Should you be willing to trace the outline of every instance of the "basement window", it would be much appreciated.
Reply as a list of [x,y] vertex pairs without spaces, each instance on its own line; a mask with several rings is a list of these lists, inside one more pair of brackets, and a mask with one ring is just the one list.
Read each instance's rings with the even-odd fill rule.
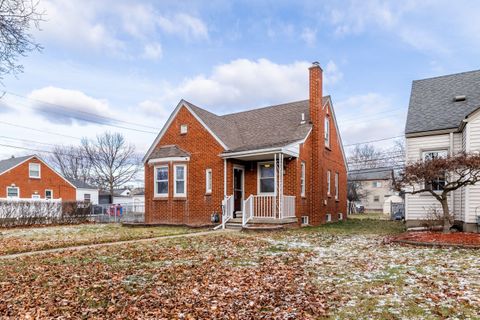
[[188,130],[188,126],[185,124],[184,124],[180,126],[180,134],[186,134]]
[[339,220],[343,220],[343,213],[339,213]]
[[307,216],[302,216],[301,219],[301,224],[304,225],[308,225],[309,223],[309,217]]
[[332,221],[331,216],[331,214],[327,213],[326,216],[326,222],[331,222]]

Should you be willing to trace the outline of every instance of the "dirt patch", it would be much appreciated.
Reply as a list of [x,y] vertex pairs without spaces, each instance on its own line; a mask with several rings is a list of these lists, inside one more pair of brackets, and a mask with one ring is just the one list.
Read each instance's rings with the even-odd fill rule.
[[427,245],[436,246],[451,246],[475,248],[480,248],[480,234],[474,233],[458,232],[446,234],[440,232],[424,231],[419,232],[409,232],[405,233],[395,236],[390,237],[384,242],[397,242],[409,244]]

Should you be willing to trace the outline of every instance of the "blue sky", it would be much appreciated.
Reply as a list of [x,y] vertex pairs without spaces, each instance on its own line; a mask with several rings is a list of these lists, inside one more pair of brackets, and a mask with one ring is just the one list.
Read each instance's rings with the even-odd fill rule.
[[[319,61],[325,71],[325,91],[332,96],[344,143],[349,144],[401,135],[403,131],[412,80],[446,74],[479,69],[480,39],[480,1],[385,1],[375,0],[353,1],[142,1],[112,0],[94,1],[40,0],[46,20],[35,34],[36,38],[44,47],[43,51],[22,59],[26,71],[16,77],[8,76],[3,79],[5,95],[0,102],[0,144],[48,150],[52,144],[77,144],[82,136],[92,137],[106,130],[121,132],[144,153],[181,97],[218,114],[308,98],[308,67],[312,61]],[[19,149],[0,147],[0,157],[30,152]],[[119,119],[125,122],[113,122],[90,114]],[[388,148],[388,142],[377,143],[379,147]],[[34,128],[59,135],[25,129]],[[117,126],[134,128],[144,132],[124,129]],[[95,124],[78,118],[94,120]]]

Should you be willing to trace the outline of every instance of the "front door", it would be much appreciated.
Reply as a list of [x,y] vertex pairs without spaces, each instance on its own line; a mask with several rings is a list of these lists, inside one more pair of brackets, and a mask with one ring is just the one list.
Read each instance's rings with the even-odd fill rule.
[[244,170],[241,168],[234,168],[234,210],[235,212],[240,211],[242,211],[243,196],[244,176]]

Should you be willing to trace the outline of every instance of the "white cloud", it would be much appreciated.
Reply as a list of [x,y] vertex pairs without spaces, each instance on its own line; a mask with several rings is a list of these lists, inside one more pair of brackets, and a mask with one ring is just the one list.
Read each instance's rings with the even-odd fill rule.
[[[344,144],[348,144],[401,135],[404,129],[406,112],[406,108],[400,108],[392,103],[391,99],[377,93],[366,93],[368,94],[356,95],[348,98],[342,101],[336,102],[335,107],[338,122]],[[392,141],[386,141],[385,144],[387,144]]]
[[155,60],[157,60],[161,58],[162,56],[162,47],[160,43],[149,43],[145,45],[144,50],[142,57],[146,59]]
[[313,46],[315,44],[316,40],[316,30],[315,30],[308,28],[304,28],[300,36],[303,41],[309,46]]
[[202,20],[198,18],[185,13],[178,13],[171,17],[161,16],[157,17],[157,23],[160,28],[165,32],[169,34],[173,34],[182,36],[185,40],[194,39],[208,39],[208,29],[206,25]]
[[112,113],[106,100],[98,99],[91,97],[80,91],[76,90],[72,90],[49,86],[41,89],[34,90],[27,96],[32,102],[32,107],[42,116],[50,122],[70,125],[74,123],[85,124],[90,120],[102,123],[108,123],[111,122],[107,119],[98,118],[97,116],[104,117],[110,117]]
[[[229,63],[215,66],[210,75],[198,75],[185,79],[177,86],[168,86],[160,97],[156,99],[154,109],[149,103],[141,109],[150,114],[156,110],[170,109],[182,98],[204,107],[212,108],[217,112],[229,112],[266,105],[305,99],[308,99],[308,68],[312,66],[310,62],[300,61],[289,64],[278,64],[266,59],[253,60],[243,59],[237,59]],[[342,78],[342,74],[334,62],[330,60],[325,67],[324,78],[324,85],[328,87],[334,85]]]

